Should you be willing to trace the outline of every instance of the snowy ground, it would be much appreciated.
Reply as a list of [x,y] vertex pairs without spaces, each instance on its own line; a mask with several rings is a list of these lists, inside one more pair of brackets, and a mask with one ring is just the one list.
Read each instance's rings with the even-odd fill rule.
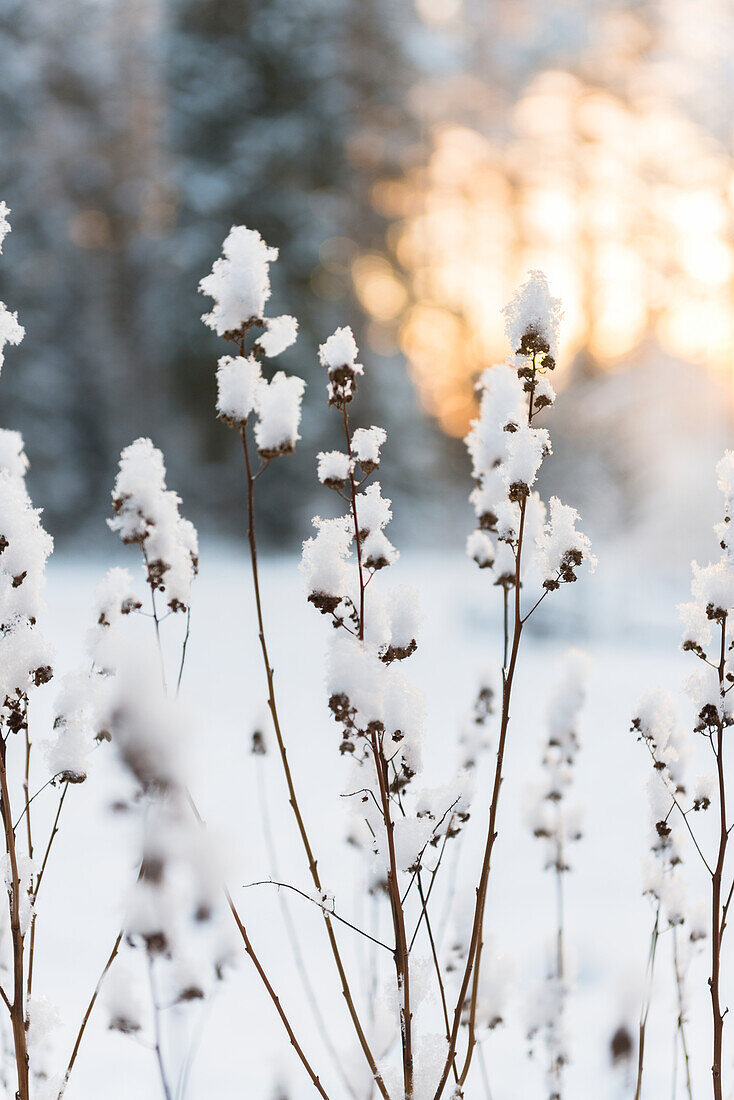
[[[628,731],[635,702],[646,687],[661,685],[677,691],[691,663],[677,652],[678,631],[673,604],[686,595],[681,588],[657,603],[639,580],[629,582],[622,600],[601,567],[598,576],[579,583],[574,613],[559,623],[546,616],[543,631],[527,639],[519,674],[487,917],[493,957],[503,955],[515,974],[504,1027],[490,1034],[484,1047],[494,1100],[545,1097],[542,1047],[530,1061],[524,1036],[525,1004],[542,972],[554,920],[553,881],[542,871],[540,846],[528,834],[524,816],[525,790],[537,774],[544,708],[571,625],[580,624],[594,662],[577,782],[586,810],[586,837],[576,849],[567,885],[567,938],[577,974],[569,1015],[573,1061],[568,1072],[567,1100],[632,1095],[609,1071],[608,1040],[619,1023],[636,1024],[652,919],[651,905],[640,897],[641,863],[649,834],[644,789],[649,767],[644,749]],[[263,805],[271,820],[280,878],[310,889],[275,756],[259,760],[249,753],[252,727],[264,712],[264,687],[244,552],[204,545],[194,604],[191,641],[182,691],[199,729],[192,785],[201,810],[227,851],[231,889],[298,1032],[334,1100],[345,1095],[310,1017],[285,933],[280,898],[271,886],[244,889],[245,884],[275,874],[263,832]],[[102,751],[90,780],[70,794],[38,924],[37,988],[59,1007],[64,1022],[55,1045],[62,1066],[80,1015],[118,930],[126,888],[135,872],[130,825],[109,809],[117,777]],[[361,857],[344,843],[347,818],[337,729],[326,710],[322,668],[324,622],[305,602],[293,559],[264,566],[265,605],[285,736],[323,879],[344,916],[388,938],[387,909],[376,926],[370,906],[360,900]],[[455,560],[403,557],[390,578],[419,585],[426,619],[422,645],[405,668],[428,696],[427,781],[445,781],[455,769],[457,725],[472,701],[478,671],[500,654],[496,596],[479,572],[457,553]],[[193,1008],[198,1047],[187,1094],[192,1100],[241,1097],[305,1099],[313,1094],[244,953],[237,969],[206,1008]],[[103,1007],[92,1018],[68,1100],[152,1098],[160,1096],[151,1053],[143,1044],[108,1031]],[[60,668],[73,668],[80,662],[92,587],[111,562],[52,562],[49,580],[50,629]],[[287,901],[302,938],[304,956],[336,1048],[346,1063],[358,1062],[318,911],[293,895]],[[659,991],[651,1016],[646,1098],[670,1097],[674,1033],[669,938],[662,937],[658,969]],[[491,758],[486,760],[460,859],[457,882],[470,892],[485,828]],[[701,1094],[707,1086],[709,1059],[705,959],[694,970],[693,1070]],[[362,1004],[374,964],[371,948],[346,928],[339,937],[356,975],[355,985]],[[37,834],[56,796],[38,797]],[[170,659],[173,668],[181,623],[170,619]],[[469,1100],[487,1095],[478,1073],[466,1090]],[[440,926],[444,897],[437,894],[433,920]],[[38,703],[35,722],[43,723],[43,704]],[[181,1055],[172,1038],[171,1063]],[[701,884],[691,857],[691,881]]]

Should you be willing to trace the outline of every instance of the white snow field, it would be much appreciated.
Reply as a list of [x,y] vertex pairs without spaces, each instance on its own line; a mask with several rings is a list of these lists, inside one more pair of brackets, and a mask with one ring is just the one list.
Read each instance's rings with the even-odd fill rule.
[[[567,1072],[566,1100],[630,1096],[629,1080],[610,1069],[609,1040],[620,1023],[636,1028],[653,916],[652,904],[640,894],[650,830],[645,790],[650,771],[648,752],[628,730],[636,701],[646,688],[662,686],[676,693],[696,662],[680,653],[675,603],[688,595],[684,577],[660,593],[630,571],[623,586],[599,547],[600,571],[554,595],[552,608],[525,639],[516,685],[486,923],[485,966],[511,969],[503,1023],[482,1042],[493,1100],[547,1097],[542,1041],[529,1060],[525,1035],[528,1003],[542,977],[554,929],[554,877],[542,869],[542,847],[529,833],[525,813],[527,788],[537,779],[546,705],[566,646],[580,643],[594,659],[574,790],[585,807],[585,836],[571,852],[572,871],[566,878],[566,940],[576,976],[567,1011],[572,1060]],[[347,1095],[313,1023],[291,953],[276,887],[245,885],[274,876],[312,892],[276,755],[252,757],[251,732],[265,713],[265,690],[245,548],[206,544],[194,590],[190,645],[181,692],[197,728],[190,786],[209,827],[226,854],[227,882],[292,1022],[333,1100]],[[136,875],[133,817],[110,810],[121,782],[109,745],[95,751],[89,780],[69,792],[38,918],[35,988],[59,1008],[62,1022],[54,1037],[54,1071],[63,1071],[77,1025],[120,926],[126,895]],[[327,624],[307,603],[295,557],[263,563],[264,607],[282,723],[299,795],[325,885],[341,915],[389,942],[389,911],[381,898],[379,924],[362,889],[366,857],[345,843],[349,819],[347,767],[338,752],[339,732],[326,706],[323,661]],[[418,585],[425,621],[418,651],[403,667],[428,697],[425,783],[446,783],[456,769],[458,727],[472,702],[479,672],[500,659],[500,596],[458,546],[454,558],[403,556],[389,579]],[[208,1003],[165,1009],[166,1051],[172,1071],[185,1062],[189,1028],[196,1044],[186,1095],[191,1099],[306,1100],[315,1095],[240,944],[235,968]],[[145,1041],[109,1031],[103,995],[93,1015],[67,1095],[68,1100],[151,1100],[162,1095],[151,1050]],[[48,634],[56,650],[56,673],[81,665],[93,587],[112,563],[137,568],[134,549],[122,558],[116,549],[116,561],[53,559],[48,572]],[[286,901],[301,938],[302,952],[334,1045],[344,1064],[363,1072],[318,911],[310,902],[290,893]],[[644,1093],[651,1100],[671,1097],[675,1022],[669,934],[660,937]],[[483,760],[468,829],[459,842],[457,911],[470,900],[486,828],[493,750]],[[692,963],[691,1045],[694,1087],[707,1088],[710,1061],[706,954]],[[378,949],[342,925],[338,937],[352,968],[356,998],[365,1016]],[[439,934],[454,857],[450,845],[430,911]],[[57,797],[50,788],[34,802],[36,836],[49,828]],[[37,694],[32,719],[35,738],[40,739],[54,693],[54,683]],[[184,616],[164,623],[170,670],[176,667]],[[442,1031],[434,985],[429,980],[430,998],[420,1017],[428,1034]],[[477,1062],[466,1091],[468,1100],[487,1097]],[[692,893],[706,888],[691,850],[686,863]],[[276,868],[263,830],[263,806],[276,844]],[[39,752],[33,787],[46,779]],[[429,958],[423,935],[416,942],[416,957]],[[706,768],[703,757],[690,765],[692,777]],[[444,954],[451,944],[451,922],[442,939]],[[390,976],[391,959],[384,953],[384,977]],[[153,630],[152,622],[141,617],[140,630]],[[725,1072],[734,1075],[731,1046]]]

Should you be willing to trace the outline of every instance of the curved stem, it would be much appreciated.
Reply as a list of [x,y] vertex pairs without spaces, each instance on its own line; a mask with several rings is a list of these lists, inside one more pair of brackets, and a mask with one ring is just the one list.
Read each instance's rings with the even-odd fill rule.
[[[274,673],[270,661],[265,632],[260,585],[255,526],[255,478],[252,472],[246,428],[242,426],[241,433],[247,478],[248,498],[248,538],[253,586],[255,598],[259,638],[268,689],[268,703],[289,795],[289,801],[294,814],[312,880],[319,893],[323,892],[320,876],[298,800],[279,719],[274,686]],[[389,1096],[358,1015],[329,914],[322,911],[331,950],[337,969],[345,1002],[362,1050],[383,1100],[389,1100]]]

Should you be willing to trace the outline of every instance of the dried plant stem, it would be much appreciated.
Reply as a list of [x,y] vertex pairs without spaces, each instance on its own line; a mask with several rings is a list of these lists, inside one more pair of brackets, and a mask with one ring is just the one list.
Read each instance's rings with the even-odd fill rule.
[[[365,593],[366,585],[364,579],[360,533],[357,509],[357,489],[353,472],[350,466],[349,478],[350,492],[350,503],[354,526],[360,599],[358,637],[360,641],[364,641],[365,623]],[[346,446],[346,453],[351,455],[351,436],[346,403],[342,407]]]
[[[241,433],[247,478],[248,500],[248,539],[260,643],[267,681],[269,707],[289,795],[289,801],[295,817],[301,841],[305,851],[310,874],[315,887],[321,894],[323,890],[320,877],[297,797],[279,719],[274,688],[273,671],[270,662],[265,633],[260,587],[255,525],[255,480],[258,475],[253,475],[249,452],[246,426],[242,426]],[[345,1002],[362,1050],[383,1100],[389,1100],[389,1096],[358,1015],[330,917],[327,912],[322,911],[331,950],[337,969]],[[244,340],[240,350],[244,356]]]
[[[450,1041],[450,1023],[444,981],[429,915],[428,910],[429,890],[427,895],[424,891],[419,871],[418,876],[418,890],[422,906],[422,917],[425,916],[426,927],[430,945],[433,963],[439,989],[447,1042]],[[458,1072],[454,1061],[452,1065],[454,1079],[458,1084]],[[431,888],[435,879],[435,875],[431,882]]]
[[191,605],[187,609],[185,637],[183,641],[176,688],[176,695],[179,695],[182,679],[187,653],[188,644],[190,635],[191,619]]
[[[400,891],[399,873],[394,842],[394,825],[391,812],[389,771],[381,740],[375,730],[369,734],[380,796],[380,807],[386,835],[388,854],[387,886],[395,939],[394,958],[398,988],[402,998],[400,1013],[404,1093],[406,1100],[412,1098],[414,1078],[409,953],[403,901]],[[365,592],[369,579],[365,582],[357,502],[357,487],[351,467],[349,477],[349,500],[354,527],[359,589],[359,606],[358,639],[364,642],[365,630]],[[347,454],[351,454],[352,445],[346,402],[341,405]]]
[[[561,987],[565,979],[564,920],[564,891],[563,887],[564,871],[563,847],[561,839],[562,833],[559,810],[559,819],[557,833],[559,838],[555,870],[556,902],[556,970],[555,977],[559,987],[559,1018],[555,1025],[560,1025],[563,1008],[564,991]],[[561,1100],[563,1089],[563,1074],[564,1064],[562,1056],[556,1050],[549,1068],[551,1079],[554,1083],[553,1100]]]
[[[319,1034],[345,1088],[356,1099],[356,1093],[346,1075],[335,1047],[332,1041],[307,969],[287,899],[284,893],[279,889],[278,896],[284,923],[291,946],[295,963],[307,1001]],[[280,878],[278,867],[278,857],[269,814],[265,768],[258,765],[259,776],[257,785],[263,832],[273,874],[276,879]]]
[[[41,883],[47,866],[54,840],[58,832],[60,815],[63,807],[69,784],[65,781],[49,838],[40,869],[33,885],[32,891],[33,909],[29,937],[27,988],[27,997],[31,996],[34,970],[36,927],[37,917],[36,902]],[[31,799],[27,802],[26,813],[30,804]]]
[[149,952],[147,958],[151,998],[153,1009],[154,1033],[154,1049],[163,1093],[166,1100],[172,1100],[172,1095],[163,1056],[160,1014],[160,1009],[157,998],[154,975],[154,961]]
[[[726,919],[726,908],[722,910],[721,896],[722,892],[722,879],[729,835],[727,822],[726,791],[723,752],[724,721],[721,715],[718,720],[715,753],[716,758],[719,801],[719,839],[717,859],[712,873],[711,973],[710,984],[713,1030],[713,1049],[712,1072],[714,1100],[722,1100],[723,1093],[722,1076],[723,1024],[724,1016],[721,1011],[720,992],[720,971],[722,942]],[[718,667],[719,688],[723,703],[725,692],[726,656],[726,633],[727,615],[723,614],[721,625],[720,657]]]
[[57,1100],[62,1100],[65,1091],[78,1055],[82,1040],[88,1023],[97,1000],[103,981],[119,951],[124,932],[120,931],[116,938],[109,956],[99,977],[91,998],[84,1013],[75,1041],[62,1085],[59,1091]]
[[289,1020],[272,985],[267,976],[253,948],[245,927],[234,904],[229,891],[225,891],[227,902],[243,941],[245,949],[251,960],[272,1001],[289,1037],[291,1043],[319,1095],[325,1100],[329,1100],[328,1096],[296,1037]]
[[652,998],[656,952],[659,937],[660,915],[660,904],[658,901],[651,937],[647,968],[647,989],[641,1012],[639,1027],[637,1072],[635,1094],[634,1100],[640,1100],[642,1093],[642,1085],[644,1062],[646,1030]]
[[[678,937],[678,930],[675,925],[672,930],[673,934],[673,955],[674,971],[678,1004],[678,1014],[676,1024],[676,1034],[680,1039],[686,1077],[686,1087],[688,1100],[693,1100],[693,1094],[690,1067],[689,1053],[685,1028],[686,1021],[683,984],[683,974],[681,970],[680,963]],[[677,1066],[677,1050],[676,1052],[676,1068]]]
[[394,957],[398,986],[402,994],[401,1017],[401,1034],[403,1053],[403,1079],[406,1100],[410,1100],[413,1093],[412,1023],[410,1003],[410,979],[409,956],[404,911],[400,893],[398,869],[394,841],[394,825],[391,815],[389,792],[389,778],[387,766],[377,734],[374,730],[371,735],[371,743],[380,794],[381,807],[385,825],[388,850],[387,886],[396,941]]
[[[228,889],[224,886],[224,894],[229,908],[243,942],[246,952],[250,958],[284,1026],[292,1045],[318,1093],[326,1100],[328,1096],[325,1091],[296,1037],[290,1022],[270,981],[253,947],[245,926],[241,918]],[[201,827],[205,829],[205,824],[191,793],[187,790],[186,795],[191,811],[196,820]]]
[[[523,497],[519,505],[520,514],[515,552],[515,570],[513,586],[514,600],[513,624],[510,644],[509,609],[509,594],[504,595],[504,631],[502,685],[502,709],[499,738],[490,807],[488,829],[477,892],[471,938],[460,989],[456,1004],[449,1042],[449,1049],[433,1100],[441,1100],[452,1064],[456,1055],[456,1046],[467,994],[472,983],[469,1011],[469,1031],[466,1056],[458,1081],[463,1085],[468,1075],[476,1043],[476,1014],[483,939],[483,924],[492,853],[497,834],[496,825],[510,715],[512,689],[523,628],[535,607],[523,618],[521,606],[521,576],[527,497]],[[534,371],[529,398],[528,423],[532,422],[535,379]]]
[[0,797],[5,841],[10,867],[10,880],[8,896],[13,962],[13,1001],[9,1004],[18,1082],[18,1100],[30,1100],[29,1085],[29,1069],[26,1036],[24,1002],[25,983],[24,978],[24,942],[20,919],[20,885],[15,836],[8,787],[6,768],[6,741],[1,741],[0,746]]

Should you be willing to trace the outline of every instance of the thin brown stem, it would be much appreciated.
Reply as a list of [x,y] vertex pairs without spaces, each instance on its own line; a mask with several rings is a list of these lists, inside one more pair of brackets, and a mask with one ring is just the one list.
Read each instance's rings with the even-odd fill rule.
[[160,1008],[157,997],[154,976],[154,957],[149,953],[147,957],[151,999],[153,1011],[154,1041],[154,1048],[162,1090],[166,1100],[172,1100],[171,1088],[169,1083],[163,1055],[160,1013]]
[[394,957],[398,987],[403,996],[400,1012],[403,1055],[403,1076],[405,1100],[411,1100],[413,1089],[412,1018],[411,1014],[409,953],[406,932],[404,911],[400,894],[398,868],[394,840],[394,825],[391,814],[389,794],[389,778],[387,767],[377,734],[374,730],[370,736],[384,820],[388,851],[387,887],[396,942]]
[[658,902],[654,921],[648,957],[647,972],[648,981],[645,999],[641,1013],[639,1026],[637,1071],[635,1095],[634,1100],[641,1100],[645,1049],[646,1029],[651,1005],[656,952],[659,936],[660,906]]
[[18,1082],[18,1100],[30,1100],[29,1085],[29,1063],[26,1036],[24,1001],[25,984],[24,977],[24,945],[20,914],[20,891],[21,887],[6,770],[6,744],[0,746],[0,799],[6,847],[10,865],[10,879],[8,896],[13,962],[13,999],[10,1011]]
[[693,1095],[689,1054],[685,1027],[686,1021],[684,991],[684,977],[680,963],[678,936],[678,928],[673,926],[673,954],[674,972],[678,1005],[678,1012],[676,1024],[676,1032],[680,1038],[686,1078],[686,1085],[688,1100],[693,1100]]
[[[350,502],[354,525],[359,587],[360,593],[359,624],[359,640],[364,641],[365,623],[365,593],[366,585],[364,579],[362,560],[362,554],[359,523],[357,509],[357,488],[352,470],[350,465],[349,479],[350,489]],[[347,454],[351,454],[351,436],[346,403],[342,407]]]
[[[515,556],[515,571],[513,583],[514,605],[512,639],[508,654],[509,624],[505,615],[505,640],[504,649],[502,711],[487,834],[476,899],[471,939],[455,1009],[449,1041],[449,1047],[441,1076],[433,1100],[441,1100],[456,1052],[456,1046],[467,994],[472,983],[469,1011],[467,1052],[459,1079],[461,1086],[466,1082],[476,1044],[476,1017],[483,938],[484,916],[492,853],[497,834],[496,827],[505,752],[509,725],[512,690],[523,628],[529,616],[523,618],[521,606],[521,579],[527,497],[523,497],[519,505],[520,515]],[[535,374],[529,395],[528,422],[532,421],[535,378]]]
[[329,1100],[328,1095],[315,1072],[296,1037],[289,1020],[282,1006],[279,998],[265,972],[255,952],[245,927],[236,908],[229,892],[225,891],[228,905],[236,924],[244,945],[246,952],[250,958],[284,1026],[293,1047],[319,1095],[325,1100]]
[[[290,941],[294,959],[313,1018],[325,1047],[347,1091],[356,1099],[356,1095],[346,1075],[325,1021],[306,965],[296,929],[285,894],[279,888],[278,896],[286,932]],[[272,830],[268,805],[265,769],[261,765],[258,769],[260,773],[257,785],[263,832],[270,860],[273,875],[279,879],[277,850]]]
[[[446,1039],[450,1042],[450,1025],[444,981],[428,911],[428,895],[423,889],[420,873],[418,871],[418,890],[422,905],[422,912],[425,916],[426,927],[430,945],[433,963],[439,989],[445,1029]],[[452,1068],[454,1079],[458,1085],[458,1072],[454,1061]],[[435,881],[435,873],[430,885]]]
[[[251,467],[246,426],[242,426],[241,433],[247,478],[248,500],[248,538],[253,586],[255,598],[260,646],[266,675],[269,707],[289,795],[289,802],[293,811],[313,882],[319,893],[323,892],[320,876],[297,797],[278,714],[274,685],[274,673],[270,661],[265,632],[260,586],[255,524],[255,481]],[[322,911],[331,950],[337,969],[348,1012],[364,1055],[383,1100],[389,1100],[389,1095],[359,1018],[330,917],[328,913]]]
[[[721,1010],[720,993],[720,974],[722,941],[724,928],[721,901],[723,873],[729,834],[727,822],[726,792],[723,750],[724,721],[723,716],[718,719],[716,756],[719,804],[719,841],[717,859],[712,876],[711,974],[710,989],[712,1009],[713,1043],[712,1075],[714,1100],[722,1100],[723,1092],[722,1075],[723,1029],[724,1015]],[[726,629],[727,617],[724,613],[721,623],[720,659],[718,669],[719,687],[722,698],[725,690],[726,656]]]
[[248,883],[245,888],[247,889],[258,886],[269,885],[292,891],[315,906],[322,911],[326,911],[331,917],[373,943],[387,951],[390,955],[394,955],[394,949],[347,919],[341,916],[323,903],[311,897],[304,891],[291,884],[271,878]]
[[85,1031],[98,997],[103,982],[118,953],[124,932],[120,931],[116,938],[109,956],[99,977],[91,998],[84,1013],[75,1041],[62,1085],[58,1094],[57,1100],[62,1100],[65,1091],[78,1055]]

